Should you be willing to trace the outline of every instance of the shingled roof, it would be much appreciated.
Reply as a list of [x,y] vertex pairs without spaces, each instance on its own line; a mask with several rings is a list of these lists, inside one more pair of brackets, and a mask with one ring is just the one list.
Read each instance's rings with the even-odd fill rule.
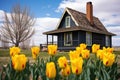
[[110,35],[114,36],[115,34],[112,33],[107,31],[107,29],[105,27],[98,18],[93,16],[93,23],[95,23],[91,25],[91,24],[88,20],[86,16],[87,15],[83,13],[69,8],[66,8],[64,13],[61,19],[61,21],[63,17],[66,12],[72,17],[73,20],[74,18],[73,22],[74,20],[77,26],[74,26],[73,28],[73,26],[69,28],[59,28],[60,22],[58,25],[57,29],[50,31],[42,33],[45,34],[50,35],[63,32],[75,31],[78,31],[79,30],[92,32],[97,33],[103,34]]

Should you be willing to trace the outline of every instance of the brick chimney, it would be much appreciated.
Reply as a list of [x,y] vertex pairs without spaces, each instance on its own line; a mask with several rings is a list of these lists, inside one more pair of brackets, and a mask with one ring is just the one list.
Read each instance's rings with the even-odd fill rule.
[[87,2],[86,7],[86,16],[89,21],[91,24],[91,25],[95,24],[93,22],[93,7],[92,2]]

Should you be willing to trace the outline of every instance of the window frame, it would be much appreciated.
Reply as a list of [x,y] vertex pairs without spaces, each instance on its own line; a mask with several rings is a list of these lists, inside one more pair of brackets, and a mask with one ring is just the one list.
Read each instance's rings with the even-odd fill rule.
[[87,46],[92,46],[92,33],[90,32],[86,32],[86,42]]
[[[72,32],[66,32],[68,33],[64,33],[64,46],[72,46],[73,42],[72,37]],[[70,41],[65,41],[68,40],[68,36],[70,36],[70,40],[71,38],[70,43],[66,43]]]
[[110,36],[106,35],[105,40],[105,44],[106,46],[110,46]]
[[[66,28],[69,28],[70,26],[70,16],[67,16],[65,19],[65,24]],[[67,24],[67,22],[68,22],[68,23]]]

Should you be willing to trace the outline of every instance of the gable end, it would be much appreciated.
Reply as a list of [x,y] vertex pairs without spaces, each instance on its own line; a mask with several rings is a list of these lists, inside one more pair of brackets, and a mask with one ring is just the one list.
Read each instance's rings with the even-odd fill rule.
[[70,27],[73,26],[79,26],[77,22],[73,17],[67,8],[66,8],[58,24],[56,28],[57,29],[61,28],[65,28],[66,27],[65,24],[65,18],[69,16],[70,16]]

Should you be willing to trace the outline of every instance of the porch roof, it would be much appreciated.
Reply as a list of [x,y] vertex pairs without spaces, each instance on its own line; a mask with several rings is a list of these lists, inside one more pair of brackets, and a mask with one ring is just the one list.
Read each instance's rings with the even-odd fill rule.
[[47,31],[49,32],[45,32],[42,34],[50,35],[54,35],[58,33],[69,32],[73,31],[77,31],[81,30],[82,31],[86,31],[90,32],[103,34],[115,36],[116,35],[112,33],[107,31],[101,31],[97,29],[90,27],[85,28],[87,27],[76,26],[78,27],[74,26],[73,27],[67,28],[60,28],[55,30]]

